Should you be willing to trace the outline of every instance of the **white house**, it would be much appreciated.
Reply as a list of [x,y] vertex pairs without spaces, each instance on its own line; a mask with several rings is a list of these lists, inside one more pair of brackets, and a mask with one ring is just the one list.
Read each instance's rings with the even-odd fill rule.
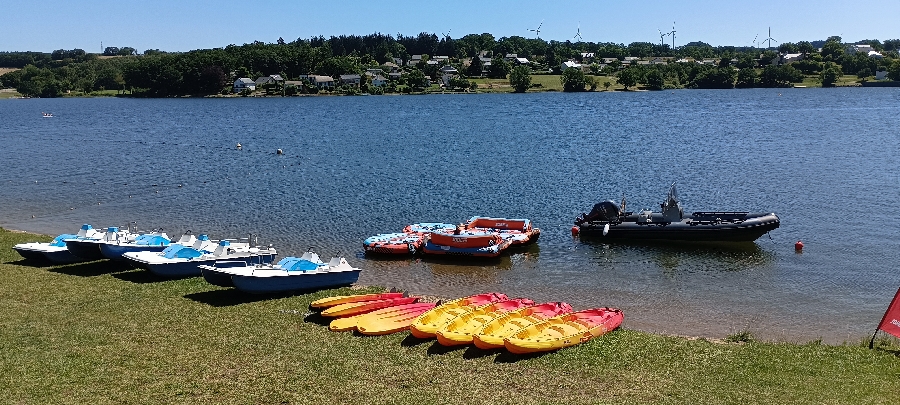
[[875,74],[875,80],[883,80],[885,79],[887,75],[887,71],[876,71]]
[[883,58],[883,55],[879,52],[873,50],[868,52],[868,57],[872,58],[881,59]]
[[371,82],[373,86],[378,87],[384,86],[387,83],[388,79],[381,75],[377,75],[372,78]]
[[564,71],[569,68],[573,68],[580,69],[581,65],[573,61],[565,61],[561,63],[560,70]]
[[253,92],[256,88],[256,83],[252,79],[246,78],[240,78],[234,81],[233,88],[233,93],[239,93],[245,89],[248,89]]
[[518,65],[525,65],[529,64],[528,58],[518,57],[514,59],[514,63]]
[[308,78],[311,83],[320,89],[329,88],[334,88],[335,82],[333,78],[329,76],[315,75],[310,75]]
[[874,50],[871,45],[865,44],[861,44],[863,45],[852,45],[847,48],[847,53],[854,54],[858,52],[862,52],[867,54],[871,51],[875,51]]
[[783,64],[803,60],[803,54],[801,53],[787,53],[781,56],[781,61]]

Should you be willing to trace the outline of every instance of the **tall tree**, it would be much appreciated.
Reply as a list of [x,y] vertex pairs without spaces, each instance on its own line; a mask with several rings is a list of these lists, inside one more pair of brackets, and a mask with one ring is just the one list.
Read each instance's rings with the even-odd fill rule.
[[483,69],[483,64],[479,56],[475,55],[472,59],[470,64],[466,70],[466,75],[470,77],[481,77]]
[[832,36],[826,41],[822,48],[821,54],[823,58],[827,61],[837,61],[843,56],[844,52],[844,47],[841,41],[841,37],[837,36]]
[[586,81],[584,73],[579,68],[567,68],[563,73],[560,79],[563,86],[563,92],[578,92],[585,91]]
[[520,65],[512,69],[509,75],[509,79],[510,85],[514,88],[516,93],[525,93],[529,87],[530,88],[532,80],[531,75],[531,69],[524,65]]
[[626,91],[631,87],[636,86],[639,80],[641,75],[638,69],[632,67],[628,67],[618,73],[617,82],[622,85]]
[[506,61],[503,57],[494,57],[491,62],[491,65],[489,69],[489,77],[497,79],[505,79],[509,73],[511,69],[510,63]]

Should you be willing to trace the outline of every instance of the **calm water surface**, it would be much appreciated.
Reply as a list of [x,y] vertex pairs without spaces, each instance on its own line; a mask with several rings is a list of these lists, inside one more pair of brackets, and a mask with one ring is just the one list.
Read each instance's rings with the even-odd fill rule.
[[[311,246],[322,256],[344,255],[364,270],[360,283],[402,288],[416,294],[456,297],[486,291],[499,291],[540,301],[567,301],[577,309],[609,305],[624,309],[628,328],[665,333],[719,337],[748,329],[761,338],[803,342],[819,338],[828,342],[859,341],[874,330],[899,283],[898,185],[900,89],[798,89],[567,94],[563,93],[247,99],[41,99],[0,101],[0,183],[0,226],[52,234],[73,232],[84,222],[98,227],[123,226],[134,220],[143,229],[162,227],[172,236],[189,229],[219,238],[259,235],[259,243],[273,243],[283,255],[298,255]],[[672,181],[677,181],[684,210],[773,211],[782,218],[782,227],[746,246],[701,246],[620,245],[571,238],[572,220],[600,200],[627,197],[630,209],[658,207]],[[537,244],[496,261],[480,263],[410,260],[377,260],[363,257],[361,241],[372,234],[395,231],[412,222],[460,222],[474,215],[532,219],[544,231]],[[807,245],[802,254],[795,254],[793,244],[800,239]]]

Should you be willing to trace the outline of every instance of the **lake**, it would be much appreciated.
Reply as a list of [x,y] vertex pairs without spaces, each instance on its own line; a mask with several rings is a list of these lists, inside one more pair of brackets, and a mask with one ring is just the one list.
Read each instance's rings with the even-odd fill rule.
[[[49,234],[72,233],[85,222],[98,227],[123,226],[134,220],[140,229],[162,228],[174,237],[189,229],[215,239],[252,236],[279,249],[280,256],[298,255],[311,248],[325,258],[340,254],[364,270],[359,283],[399,288],[413,293],[451,298],[492,290],[543,301],[567,301],[577,309],[615,305],[626,313],[625,327],[652,332],[718,338],[746,330],[761,338],[782,341],[857,342],[871,335],[900,283],[898,187],[900,88],[820,89],[681,90],[677,91],[341,97],[176,99],[0,99],[0,160],[5,168],[0,173],[0,226]],[[571,237],[573,219],[601,200],[627,198],[629,210],[658,207],[675,181],[685,210],[776,212],[782,226],[749,245],[707,246],[610,244]],[[495,261],[463,263],[414,259],[374,259],[363,256],[362,241],[373,234],[398,231],[412,222],[462,222],[474,215],[531,219],[543,232],[538,243]],[[806,246],[801,254],[793,250],[798,239]]]

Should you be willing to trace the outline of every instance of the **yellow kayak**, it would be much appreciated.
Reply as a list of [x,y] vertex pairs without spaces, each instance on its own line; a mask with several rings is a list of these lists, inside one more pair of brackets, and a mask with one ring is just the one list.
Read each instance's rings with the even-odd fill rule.
[[419,297],[404,297],[402,298],[397,298],[374,300],[369,301],[351,302],[330,307],[322,311],[321,315],[327,317],[341,317],[357,315],[388,307],[413,303],[418,301]]
[[359,316],[356,323],[358,332],[367,335],[384,335],[393,333],[408,329],[411,323],[421,314],[434,308],[437,303],[416,303],[387,308]]
[[473,335],[473,342],[476,347],[487,350],[500,348],[504,348],[504,339],[511,336],[520,329],[541,321],[560,315],[571,312],[572,308],[569,304],[562,302],[550,302],[500,314],[495,318],[484,324]]
[[[339,332],[356,330],[357,326],[357,320],[364,316],[368,314],[366,313],[357,315],[344,317],[335,319],[330,322],[329,327],[330,331]],[[388,308],[394,308],[393,306]]]
[[397,292],[390,292],[388,293],[379,293],[343,296],[326,297],[312,302],[309,308],[317,309],[321,309],[343,304],[365,301],[379,300],[383,299],[402,298],[406,294]]
[[438,330],[448,323],[457,316],[470,311],[479,306],[501,301],[508,300],[507,295],[500,293],[485,293],[462,298],[445,303],[434,308],[422,314],[413,321],[409,328],[412,335],[418,338],[433,338]]
[[518,298],[480,306],[471,311],[458,316],[436,332],[437,341],[442,345],[449,346],[468,344],[472,343],[474,333],[479,330],[487,323],[508,312],[524,308],[533,306],[534,302],[530,299]]
[[610,308],[596,308],[560,315],[528,326],[518,331],[504,341],[505,348],[512,353],[521,354],[555,350],[575,345],[604,334],[617,328],[622,323],[624,316],[620,309]]

